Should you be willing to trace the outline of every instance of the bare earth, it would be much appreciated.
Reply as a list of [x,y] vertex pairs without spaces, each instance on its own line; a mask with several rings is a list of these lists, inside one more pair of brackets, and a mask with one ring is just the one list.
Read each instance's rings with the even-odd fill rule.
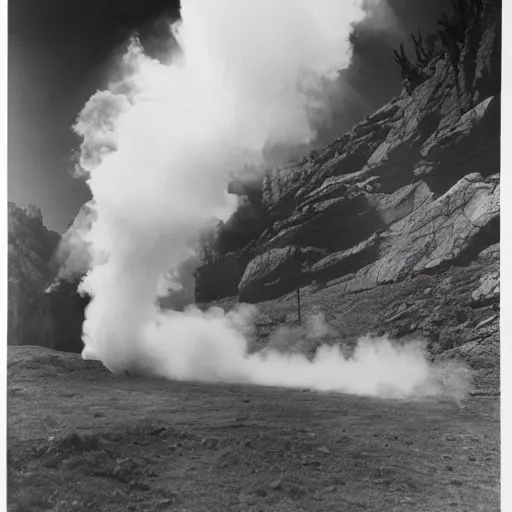
[[471,397],[462,406],[442,400],[390,401],[337,394],[258,387],[173,382],[113,376],[97,363],[82,361],[79,356],[33,347],[9,347],[8,420],[9,511],[246,511],[475,511],[490,512],[499,510],[499,469],[500,455],[499,398],[495,397]]

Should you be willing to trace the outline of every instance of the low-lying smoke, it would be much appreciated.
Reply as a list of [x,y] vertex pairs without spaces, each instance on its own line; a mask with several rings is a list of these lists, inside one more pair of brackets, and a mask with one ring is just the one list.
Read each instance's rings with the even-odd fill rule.
[[81,291],[91,296],[83,328],[83,357],[99,359],[113,372],[135,371],[176,379],[240,382],[390,396],[424,395],[439,392],[432,369],[421,351],[412,347],[399,348],[386,341],[363,340],[349,360],[336,347],[321,347],[312,361],[302,354],[267,350],[249,354],[246,335],[250,325],[246,310],[227,314],[215,309],[203,313],[196,309],[162,312],[157,300],[162,293],[162,274],[176,270],[190,255],[190,248],[201,229],[213,217],[228,218],[237,202],[226,193],[228,179],[247,164],[258,166],[268,145],[306,145],[316,136],[308,121],[308,109],[322,110],[318,87],[350,63],[349,33],[353,24],[365,16],[359,1],[319,0],[246,0],[182,0],[181,22],[172,29],[181,51],[168,66],[146,56],[138,41],[133,41],[123,59],[124,75],[107,89],[92,96],[80,114],[74,129],[83,138],[79,165],[88,175],[88,183],[94,198],[96,218],[85,237],[91,259],[91,269],[81,283]]
[[288,327],[276,330],[266,348],[252,351],[249,342],[253,329],[252,318],[255,308],[246,305],[226,314],[219,307],[203,312],[193,306],[183,313],[172,312],[160,313],[156,322],[148,325],[140,337],[127,369],[132,374],[140,374],[186,381],[196,380],[211,383],[221,382],[308,389],[323,392],[328,391],[393,399],[441,396],[460,401],[466,397],[471,386],[471,371],[462,363],[453,361],[433,364],[428,359],[424,344],[418,341],[401,345],[386,338],[363,337],[351,350],[338,344],[321,343],[333,333],[321,315],[313,315],[307,319],[304,327]]

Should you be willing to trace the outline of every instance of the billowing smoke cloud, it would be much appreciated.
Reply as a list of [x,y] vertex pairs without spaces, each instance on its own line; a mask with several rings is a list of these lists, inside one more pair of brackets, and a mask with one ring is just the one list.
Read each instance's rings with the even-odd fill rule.
[[364,0],[363,7],[367,15],[358,25],[357,32],[372,32],[391,36],[394,38],[401,38],[406,37],[407,33],[404,33],[395,12],[392,7],[393,0],[368,0]]
[[91,201],[84,204],[71,224],[60,240],[59,246],[54,258],[59,265],[59,272],[57,278],[71,282],[75,282],[89,271],[91,264],[91,252],[90,245],[86,240],[89,232],[96,217],[94,202]]
[[321,347],[313,361],[300,354],[292,355],[273,350],[249,354],[247,339],[250,322],[246,310],[226,314],[216,309],[203,313],[196,309],[162,312],[157,300],[162,293],[162,274],[177,269],[190,255],[190,249],[201,228],[213,217],[228,218],[237,202],[226,194],[227,180],[246,164],[259,165],[264,148],[272,144],[306,145],[316,136],[308,121],[308,112],[324,108],[318,94],[323,81],[336,77],[336,70],[346,67],[351,59],[349,36],[351,25],[365,16],[359,2],[341,2],[337,0],[261,0],[255,1],[225,0],[182,0],[181,23],[172,28],[181,53],[165,65],[146,56],[137,41],[133,41],[123,59],[124,75],[106,90],[94,94],[83,109],[74,128],[83,138],[79,165],[87,174],[97,217],[86,237],[92,260],[92,269],[81,283],[81,290],[91,296],[83,329],[84,348],[83,357],[100,359],[112,372],[135,371],[177,379],[241,382],[288,386],[302,386],[368,394],[404,395],[433,393],[432,372],[423,354],[410,348],[399,349],[384,341],[378,344],[364,341],[348,361],[337,348]]

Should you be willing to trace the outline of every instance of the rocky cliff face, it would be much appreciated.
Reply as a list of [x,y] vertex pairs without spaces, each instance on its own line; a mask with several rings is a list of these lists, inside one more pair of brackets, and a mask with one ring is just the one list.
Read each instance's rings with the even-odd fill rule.
[[51,293],[44,293],[52,283],[59,269],[59,263],[53,258],[61,240],[60,234],[47,229],[44,224],[40,210],[32,206],[24,208],[17,207],[14,203],[8,203],[8,345],[39,345],[59,350],[80,351],[82,346],[81,339],[81,327],[86,301],[76,293],[76,285],[62,282],[58,289]]
[[52,268],[51,261],[52,257],[61,237],[56,233],[47,229],[44,225],[40,210],[32,206],[24,208],[18,208],[14,203],[8,203],[8,344],[36,344],[50,347],[54,347],[52,326],[48,313],[48,306],[43,296],[43,291],[51,282],[56,269]]
[[[421,334],[446,349],[465,347],[462,351],[477,353],[479,349],[467,344],[485,344],[486,336],[479,337],[469,331],[483,321],[493,343],[497,343],[498,315],[495,311],[499,304],[500,124],[500,76],[501,8],[499,2],[482,1],[466,20],[460,43],[432,55],[413,84],[409,83],[402,93],[326,147],[313,153],[302,161],[267,171],[261,187],[261,216],[257,223],[265,228],[260,236],[238,251],[218,255],[216,262],[197,269],[196,298],[236,295],[237,300],[255,303],[281,298],[301,287],[306,295],[319,287],[336,287],[338,299],[351,295],[353,303],[372,301],[367,297],[396,285],[409,290],[407,304],[423,294],[422,276],[443,275],[446,283],[453,277],[464,282],[464,291],[452,299],[455,310],[445,309],[446,292],[431,288],[427,306],[435,311],[426,312],[425,307],[404,306],[408,310],[386,325],[397,335]],[[466,320],[457,322],[456,336],[449,330],[430,328],[452,314]],[[377,323],[365,321],[352,334],[359,335],[369,330],[379,330]],[[492,307],[487,319],[463,311]],[[475,325],[465,324],[469,317],[476,318]],[[398,305],[391,299],[384,309]],[[238,280],[238,290],[229,284],[234,282]],[[243,186],[239,185],[236,189],[243,195]]]

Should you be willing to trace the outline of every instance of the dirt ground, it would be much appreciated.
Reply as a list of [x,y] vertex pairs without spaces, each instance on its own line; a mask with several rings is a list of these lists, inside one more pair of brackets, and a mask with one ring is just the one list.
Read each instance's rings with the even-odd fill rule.
[[327,393],[259,387],[174,382],[113,376],[98,363],[82,361],[79,356],[33,347],[9,347],[8,416],[8,498],[10,511],[24,512],[45,510],[62,511],[331,511],[499,511],[500,441],[498,397],[471,397],[460,407],[453,402],[440,400],[390,401]]

